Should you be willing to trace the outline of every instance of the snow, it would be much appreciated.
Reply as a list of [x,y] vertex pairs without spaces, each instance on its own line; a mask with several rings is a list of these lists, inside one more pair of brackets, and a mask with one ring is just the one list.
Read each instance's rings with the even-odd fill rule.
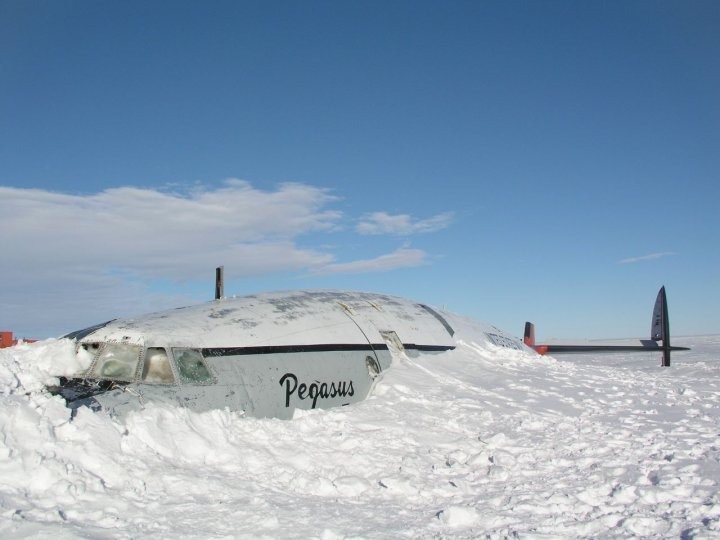
[[490,345],[465,333],[456,351],[396,360],[367,401],[343,408],[299,412],[293,420],[244,418],[240,413],[220,409],[202,413],[150,403],[120,421],[82,408],[72,420],[60,397],[49,395],[43,388],[58,375],[75,373],[85,360],[76,358],[72,341],[52,340],[0,350],[0,537],[162,538],[279,537],[301,538],[536,537],[718,537],[720,531],[720,336],[674,339],[673,344],[693,347],[691,352],[674,354],[672,368],[659,368],[659,353],[541,357]]

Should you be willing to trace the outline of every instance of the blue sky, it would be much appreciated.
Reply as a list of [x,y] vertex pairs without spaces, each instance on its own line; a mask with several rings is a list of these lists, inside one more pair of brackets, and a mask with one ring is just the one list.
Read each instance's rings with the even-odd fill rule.
[[228,294],[262,290],[335,287],[389,292],[438,305],[520,334],[524,320],[535,320],[540,338],[647,336],[656,289],[666,284],[675,334],[720,332],[720,228],[717,211],[720,187],[720,2],[570,2],[90,2],[5,0],[0,9],[0,326],[28,336],[53,336],[97,321],[205,300],[212,295],[214,266],[226,265]]

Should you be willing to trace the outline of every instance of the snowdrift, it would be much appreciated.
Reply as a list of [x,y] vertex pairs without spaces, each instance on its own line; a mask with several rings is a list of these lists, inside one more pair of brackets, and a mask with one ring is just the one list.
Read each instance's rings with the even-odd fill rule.
[[182,408],[150,404],[120,420],[81,408],[73,420],[61,397],[49,395],[44,386],[79,369],[72,341],[52,340],[0,350],[0,536],[4,537],[163,538],[265,537],[318,538],[391,538],[556,535],[572,537],[623,536],[717,536],[720,532],[720,337],[675,339],[694,350],[674,356],[672,369],[659,369],[657,355],[642,353],[605,357],[588,355],[556,360],[464,340],[456,350],[428,357],[398,359],[367,401],[338,409],[299,412],[293,420],[243,418],[241,414],[220,409],[197,414]]

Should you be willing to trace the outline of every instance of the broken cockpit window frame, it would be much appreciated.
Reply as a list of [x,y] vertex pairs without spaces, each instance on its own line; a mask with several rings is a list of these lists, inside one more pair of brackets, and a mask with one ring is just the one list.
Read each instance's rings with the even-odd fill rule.
[[205,363],[205,361],[200,350],[189,348],[172,348],[173,354],[178,373],[179,378],[182,383],[199,384],[210,384],[214,382],[214,379]]
[[127,343],[107,342],[78,343],[77,354],[84,357],[85,363],[90,367],[74,377],[84,380],[115,381],[128,383],[133,382],[148,384],[173,385],[177,382],[188,384],[212,384],[216,382],[199,349],[187,348],[172,348],[172,354],[165,347],[146,347]]
[[90,342],[86,343],[81,343],[76,346],[76,354],[82,365],[86,365],[87,369],[82,370],[78,375],[84,375],[93,364],[102,345],[102,343],[96,342]]
[[117,388],[125,390],[126,385],[137,383],[156,385],[175,385],[176,378],[168,352],[164,347],[152,347],[144,348],[140,345],[112,342],[86,342],[77,344],[77,354],[82,364],[90,366],[71,378],[60,377],[58,385],[49,385],[48,389],[51,394],[61,396],[72,409],[85,405],[99,409],[100,405],[91,398]]
[[[148,384],[161,384],[168,385],[175,384],[175,378],[167,350],[162,347],[150,347],[143,349],[139,364],[135,363],[136,354],[140,352],[141,346],[118,343],[104,343],[91,342],[78,344],[77,353],[79,357],[85,357],[84,361],[90,365],[88,369],[76,376],[81,378],[130,382],[140,382]],[[124,367],[119,363],[118,351],[124,352],[129,364]]]

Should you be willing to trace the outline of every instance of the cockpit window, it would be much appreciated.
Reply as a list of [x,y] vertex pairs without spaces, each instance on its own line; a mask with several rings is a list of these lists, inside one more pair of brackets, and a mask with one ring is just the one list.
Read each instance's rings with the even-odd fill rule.
[[88,376],[105,379],[134,380],[138,364],[140,352],[140,346],[121,343],[106,343],[100,352]]
[[142,376],[142,381],[148,383],[171,384],[174,382],[174,378],[167,353],[164,348],[154,347],[150,347],[146,350]]
[[204,360],[199,350],[193,349],[186,349],[174,348],[173,352],[178,370],[179,376],[182,382],[191,383],[206,383],[212,381],[212,377],[204,363]]

